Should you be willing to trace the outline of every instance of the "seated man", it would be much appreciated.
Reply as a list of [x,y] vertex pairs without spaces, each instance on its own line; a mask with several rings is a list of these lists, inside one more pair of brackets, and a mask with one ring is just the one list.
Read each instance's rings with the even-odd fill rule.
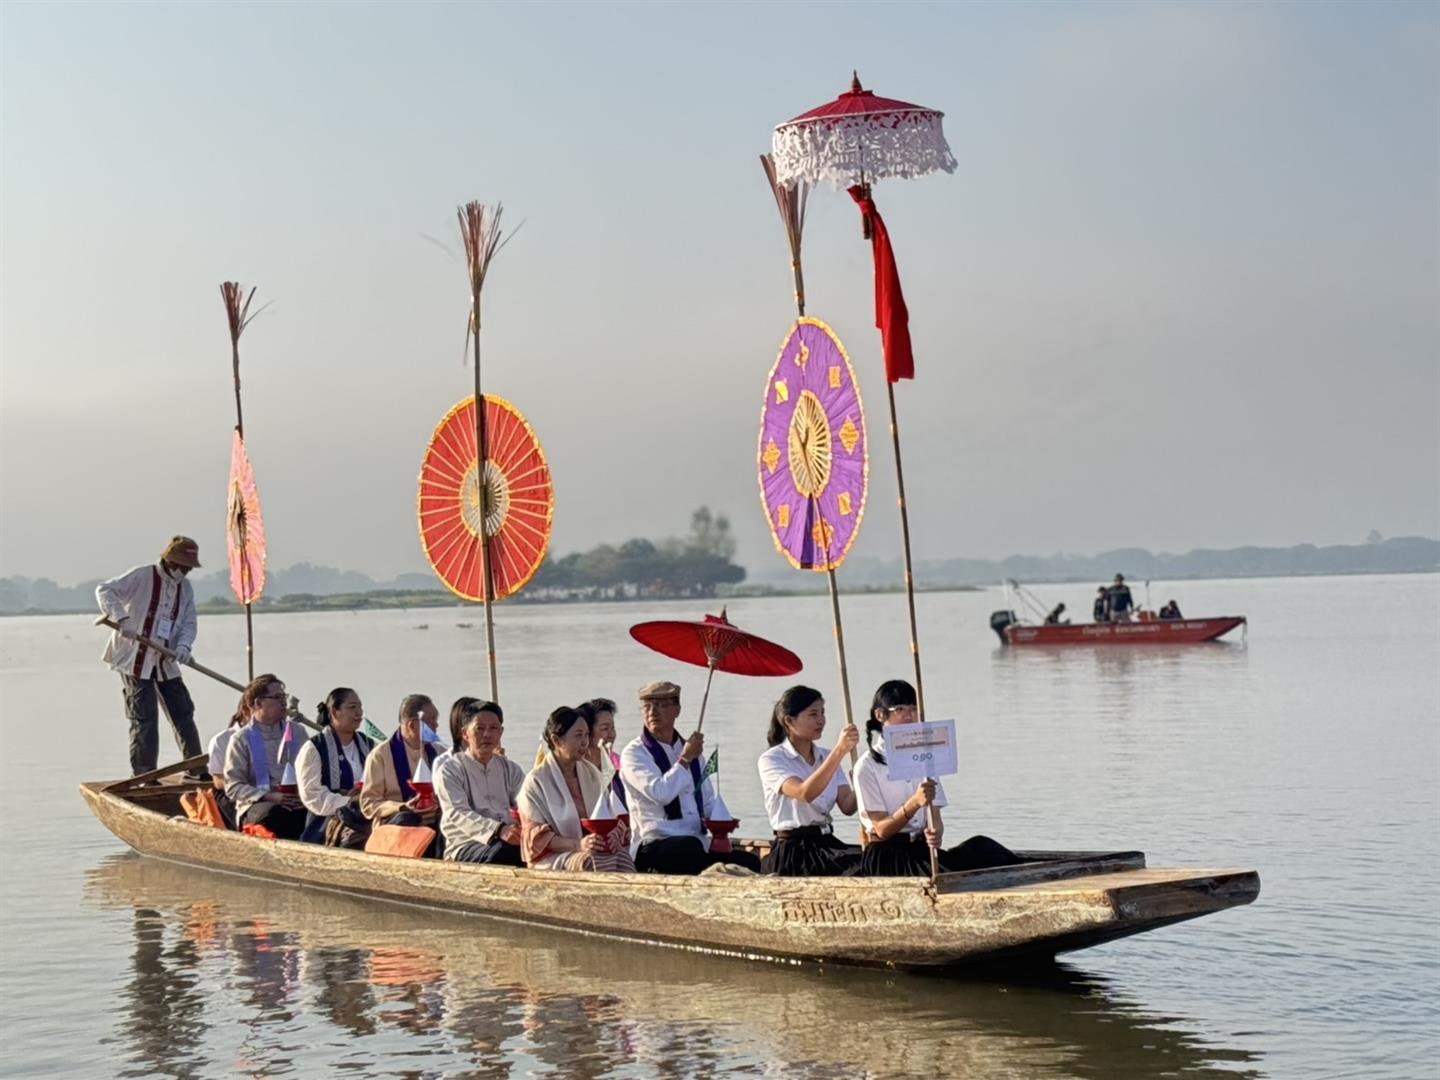
[[1168,621],[1184,619],[1175,600],[1172,599],[1163,606],[1159,613],[1159,619]]
[[445,856],[447,860],[522,866],[519,826],[510,817],[526,775],[522,767],[498,753],[503,737],[503,711],[497,703],[474,700],[461,708],[459,717],[452,717],[452,739],[456,751],[442,756],[434,777],[441,811],[441,831],[445,839]]
[[433,709],[433,705],[425,695],[411,694],[401,701],[398,728],[393,736],[376,746],[365,760],[363,786],[360,796],[360,810],[375,825],[427,826],[438,829],[436,839],[425,855],[439,857],[443,850],[443,839],[438,830],[440,808],[437,800],[423,798],[411,784],[422,759],[430,770],[439,751],[434,743],[424,741],[421,731],[427,706]]
[[1062,616],[1066,609],[1065,603],[1060,603],[1046,616],[1045,625],[1061,625],[1068,622],[1068,620],[1062,620]]
[[[247,718],[244,726],[237,728],[226,749],[224,772],[227,797],[233,802],[237,829],[249,825],[262,825],[279,839],[299,840],[306,824],[306,813],[292,775],[300,742],[287,719],[287,696],[285,684],[269,672],[258,677],[247,686],[241,699],[241,710]],[[293,778],[286,783],[287,765]]]
[[[664,681],[647,684],[639,693],[644,731],[622,751],[620,773],[625,789],[634,832],[640,841],[635,860],[638,871],[694,875],[719,862],[742,866],[759,873],[760,860],[752,854],[738,851],[724,854],[710,853],[704,827],[705,809],[715,804],[714,779],[702,780],[703,735],[698,732],[683,740],[674,731],[681,710],[679,686]],[[697,806],[697,795],[704,805]]]

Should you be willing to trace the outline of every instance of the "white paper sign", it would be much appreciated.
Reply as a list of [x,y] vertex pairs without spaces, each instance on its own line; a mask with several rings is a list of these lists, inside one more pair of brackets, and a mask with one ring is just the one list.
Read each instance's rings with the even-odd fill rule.
[[955,723],[953,719],[920,723],[886,725],[883,730],[888,779],[905,780],[940,777],[958,772]]

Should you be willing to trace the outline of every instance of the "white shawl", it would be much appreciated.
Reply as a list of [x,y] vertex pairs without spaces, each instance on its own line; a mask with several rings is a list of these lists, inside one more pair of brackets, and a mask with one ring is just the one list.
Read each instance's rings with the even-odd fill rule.
[[[517,807],[522,818],[534,826],[546,825],[558,836],[573,840],[582,839],[584,835],[571,793],[559,763],[552,754],[547,757],[528,774],[517,798]],[[577,774],[583,802],[589,811],[599,798],[602,788],[600,772],[590,763],[582,759],[577,764]]]

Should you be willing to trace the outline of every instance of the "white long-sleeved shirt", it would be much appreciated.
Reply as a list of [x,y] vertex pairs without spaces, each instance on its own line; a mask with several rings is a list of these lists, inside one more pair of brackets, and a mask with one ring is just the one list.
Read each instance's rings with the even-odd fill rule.
[[[621,753],[620,775],[626,789],[633,834],[640,843],[669,837],[690,836],[707,839],[696,803],[693,776],[688,765],[678,762],[685,743],[677,734],[671,745],[660,747],[670,765],[665,771],[661,771],[640,737],[631,741]],[[713,806],[716,795],[713,775],[705,779],[702,791],[706,806]],[[666,817],[665,805],[678,798],[681,817],[673,820]]]
[[[126,620],[127,629],[142,634],[173,648],[192,648],[197,632],[197,624],[193,588],[183,574],[154,565],[137,567],[118,577],[101,583],[96,589],[97,602],[102,612],[116,621]],[[178,678],[181,674],[180,666],[113,630],[102,658],[114,671],[144,681],[157,674],[162,679]],[[160,589],[150,624],[146,626],[158,576]],[[142,651],[139,672],[135,668],[137,657]]]
[[[296,767],[299,796],[306,809],[318,816],[328,817],[350,802],[350,794],[333,791],[323,784],[321,752],[314,744],[313,740],[307,740],[298,753]],[[349,763],[356,783],[362,782],[366,754],[357,736],[347,746],[337,746]],[[331,775],[338,774],[338,765]]]
[[467,751],[461,750],[438,757],[433,770],[435,790],[441,809],[440,828],[445,840],[445,858],[452,858],[462,845],[471,842],[490,843],[504,826],[511,824],[509,812],[515,805],[526,774],[518,764],[497,753],[484,765]]

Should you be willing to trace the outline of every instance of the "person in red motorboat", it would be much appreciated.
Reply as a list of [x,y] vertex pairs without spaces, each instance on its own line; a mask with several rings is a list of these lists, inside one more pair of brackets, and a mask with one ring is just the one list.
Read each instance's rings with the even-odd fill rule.
[[1108,590],[1108,608],[1109,622],[1131,622],[1134,606],[1131,592],[1122,574],[1116,573],[1114,582]]

